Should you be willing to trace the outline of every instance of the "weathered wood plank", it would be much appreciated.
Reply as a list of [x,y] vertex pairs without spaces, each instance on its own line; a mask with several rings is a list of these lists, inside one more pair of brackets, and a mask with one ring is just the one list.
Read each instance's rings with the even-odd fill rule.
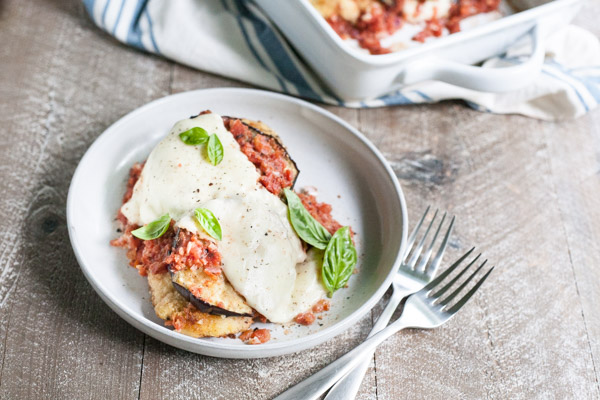
[[251,86],[247,84],[207,73],[197,71],[197,70],[181,65],[175,63],[171,77],[171,93],[175,93],[199,89],[223,87],[238,87],[251,88]]
[[[0,78],[0,190],[0,380],[0,398],[269,398],[306,377],[360,342],[373,324],[370,315],[338,338],[301,354],[262,360],[221,360],[179,351],[140,334],[105,306],[80,273],[67,238],[64,210],[68,184],[77,162],[95,137],[122,115],[151,100],[170,93],[207,87],[246,85],[189,69],[128,49],[94,27],[85,17],[79,0],[22,2],[13,0],[0,3],[2,71]],[[413,222],[429,202],[458,214],[458,226],[446,261],[476,243],[499,267],[483,290],[456,319],[437,331],[400,333],[382,345],[362,387],[359,399],[441,398],[597,398],[600,366],[599,256],[600,220],[598,215],[600,114],[596,112],[572,123],[550,124],[513,116],[494,116],[471,111],[458,102],[437,105],[366,110],[328,108],[365,132],[389,158],[403,184]],[[600,3],[588,2],[577,21],[598,35],[600,28],[596,23]],[[378,315],[380,304],[371,315]]]
[[567,131],[569,124],[554,125],[519,117],[499,116],[467,111],[450,104],[443,105],[362,113],[361,121],[368,131],[381,136],[374,141],[384,141],[383,148],[402,178],[413,218],[429,203],[448,209],[458,216],[455,240],[461,253],[476,244],[498,267],[480,294],[453,320],[441,328],[430,332],[409,331],[397,335],[378,348],[375,359],[379,399],[464,397],[469,398],[593,398],[599,395],[579,298],[571,270],[552,172],[548,167],[550,156],[544,130],[551,126]]
[[[600,311],[598,307],[600,300],[600,250],[598,246],[600,242],[600,194],[599,174],[600,170],[600,112],[594,111],[585,117],[567,124],[547,127],[546,132],[548,138],[551,170],[555,178],[556,191],[563,225],[565,231],[571,265],[576,282],[594,365],[596,380],[600,392]],[[583,9],[574,21],[600,37],[600,27],[597,23],[597,16],[600,11],[600,2],[585,2]]]
[[92,141],[110,124],[127,112],[167,92],[170,72],[169,64],[119,45],[97,30],[85,16],[80,1],[3,2],[0,29],[3,59],[0,86],[2,93],[0,120],[2,167],[2,196],[0,200],[0,319],[2,323],[2,368],[0,378],[0,398],[13,399],[40,398],[133,398],[138,396],[143,335],[124,322],[101,301],[81,274],[68,240],[65,219],[65,202],[70,179],[79,160]]
[[545,131],[549,145],[549,167],[554,177],[555,190],[563,229],[566,236],[569,261],[569,271],[573,273],[587,331],[587,338],[592,353],[597,385],[600,380],[600,313],[598,309],[600,302],[600,224],[600,181],[599,177],[600,169],[600,114],[595,113],[568,124],[563,128],[556,126],[547,126]]
[[[241,360],[220,359],[202,356],[178,350],[149,338],[146,341],[142,382],[141,399],[171,398],[186,399],[270,399],[290,386],[309,376],[357,345],[366,335],[371,325],[370,316],[367,316],[349,330],[337,338],[317,347],[299,354],[267,359]],[[374,382],[370,381],[371,394],[368,398],[374,398]]]

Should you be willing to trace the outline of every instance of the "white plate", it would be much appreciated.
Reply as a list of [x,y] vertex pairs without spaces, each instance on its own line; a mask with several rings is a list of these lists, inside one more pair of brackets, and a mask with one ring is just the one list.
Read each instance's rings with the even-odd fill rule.
[[[356,322],[376,304],[390,284],[406,242],[407,222],[405,201],[397,179],[379,151],[358,131],[334,115],[316,106],[294,98],[258,90],[225,88],[192,91],[169,96],[152,102],[130,113],[109,127],[92,145],[81,160],[70,185],[67,204],[67,216],[70,239],[83,273],[102,299],[125,320],[148,335],[175,347],[210,356],[233,358],[269,357],[300,351],[317,345],[337,335]],[[359,272],[350,279],[349,287],[335,293],[330,311],[309,327],[295,325],[285,328],[271,323],[272,339],[265,344],[252,346],[235,339],[217,338],[195,339],[168,329],[155,315],[150,301],[146,280],[129,266],[123,249],[111,247],[109,241],[117,237],[115,218],[124,192],[129,168],[134,162],[144,160],[158,141],[167,134],[174,123],[206,109],[220,114],[264,121],[278,133],[301,171],[295,188],[311,186],[319,189],[318,200],[332,204],[334,217],[345,225],[350,224],[356,233],[359,255]]]

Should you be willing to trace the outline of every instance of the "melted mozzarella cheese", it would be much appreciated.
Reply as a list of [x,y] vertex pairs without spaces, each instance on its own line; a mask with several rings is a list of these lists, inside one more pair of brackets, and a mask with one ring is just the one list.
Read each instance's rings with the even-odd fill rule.
[[[209,238],[193,217],[193,209],[200,207],[207,208],[212,211],[220,222],[223,234],[222,240],[216,242],[222,257],[223,272],[231,284],[246,300],[249,305],[273,322],[282,323],[288,322],[299,313],[305,311],[326,293],[319,280],[317,256],[312,255],[307,258],[300,241],[290,224],[287,215],[287,208],[279,198],[266,190],[258,181],[260,176],[255,167],[240,150],[236,141],[226,129],[219,115],[211,113],[178,122],[167,136],[152,151],[134,188],[132,197],[121,209],[124,215],[133,223],[144,225],[167,213],[176,221],[176,225]],[[202,146],[187,146],[179,139],[179,134],[194,127],[203,127],[209,134],[216,133],[224,147],[223,161],[214,167],[204,158]]]
[[410,23],[418,23],[428,21],[435,17],[438,18],[443,18],[447,16],[451,7],[452,3],[450,0],[429,0],[425,1],[415,0],[405,0],[403,4],[403,17]]

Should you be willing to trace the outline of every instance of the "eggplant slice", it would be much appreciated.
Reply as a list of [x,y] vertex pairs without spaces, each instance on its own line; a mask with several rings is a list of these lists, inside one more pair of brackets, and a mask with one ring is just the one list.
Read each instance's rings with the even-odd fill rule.
[[[217,275],[209,275],[204,272],[202,268],[194,269],[184,269],[174,272],[170,264],[168,267],[174,289],[184,298],[200,311],[208,314],[230,316],[251,316],[254,312],[245,302],[245,301],[224,278],[223,274]],[[178,244],[180,228],[178,228],[173,239],[171,251],[176,251]]]
[[243,298],[237,293],[229,283],[225,281],[223,274],[216,276],[207,275],[201,268],[193,270],[187,269],[171,272],[171,278],[175,289],[194,306],[199,310],[206,313],[218,315],[233,316],[252,316],[253,310],[245,302]]
[[261,135],[267,138],[272,147],[281,149],[285,155],[285,158],[287,166],[293,173],[294,178],[290,188],[293,188],[295,184],[300,171],[297,167],[295,161],[291,158],[287,149],[282,143],[279,135],[268,126],[261,121],[256,121],[240,118],[224,116],[223,121],[238,119],[251,130],[254,138],[257,135]]
[[194,337],[219,337],[237,333],[249,329],[254,320],[249,317],[230,317],[224,318],[219,315],[213,315],[196,310],[188,310],[189,301],[177,292],[173,285],[169,274],[165,273],[159,274],[155,274],[148,272],[148,280],[152,302],[157,316],[162,319],[168,321],[178,321],[179,332]]

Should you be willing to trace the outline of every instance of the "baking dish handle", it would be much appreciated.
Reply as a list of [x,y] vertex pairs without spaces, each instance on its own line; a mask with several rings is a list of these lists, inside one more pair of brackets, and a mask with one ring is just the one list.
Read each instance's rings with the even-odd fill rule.
[[409,65],[404,71],[400,79],[404,85],[430,80],[437,80],[465,88],[486,92],[505,92],[515,90],[527,85],[541,70],[545,54],[539,27],[535,25],[529,32],[532,42],[532,55],[524,62],[514,66],[495,68],[485,68],[462,64],[458,62],[440,59],[419,60]]

